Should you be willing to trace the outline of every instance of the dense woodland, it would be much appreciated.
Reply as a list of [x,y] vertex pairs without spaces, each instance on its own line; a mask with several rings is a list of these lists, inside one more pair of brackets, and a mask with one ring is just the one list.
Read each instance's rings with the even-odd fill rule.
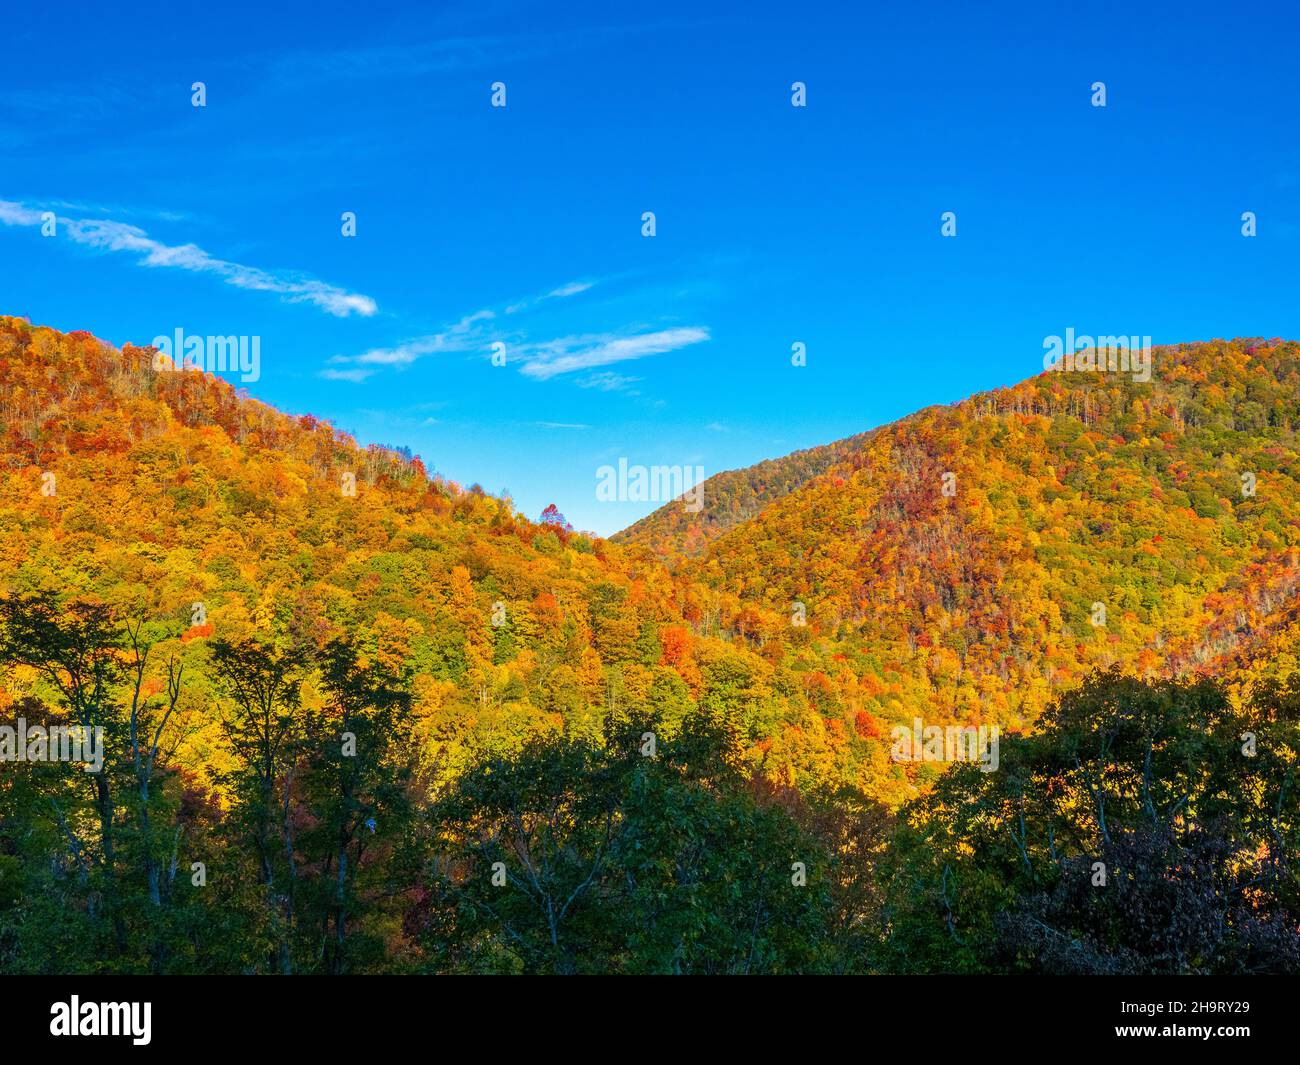
[[610,538],[616,543],[645,545],[666,561],[699,555],[715,539],[737,525],[755,516],[770,502],[797,489],[847,458],[864,443],[870,434],[862,435],[807,449],[738,470],[725,471],[707,479],[701,494],[701,507],[693,511],[679,506],[664,506]]
[[[154,352],[0,319],[0,720],[102,727],[104,771],[67,763],[0,763],[0,971],[21,973],[714,972],[1272,972],[1300,970],[1300,611],[1300,345],[1254,340],[1157,349],[1154,381],[1052,373],[737,476],[688,529],[685,515],[654,516],[618,544],[571,530],[555,510],[531,522],[507,501],[445,481],[408,454],[358,446],[328,424],[268,409],[208,374],[155,371]],[[890,759],[890,729],[914,720],[1002,726],[999,770]]]

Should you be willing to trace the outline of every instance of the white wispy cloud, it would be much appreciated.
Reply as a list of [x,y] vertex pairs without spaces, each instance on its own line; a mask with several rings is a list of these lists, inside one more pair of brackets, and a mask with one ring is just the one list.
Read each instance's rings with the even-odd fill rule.
[[176,223],[193,221],[194,216],[186,212],[141,206],[109,205],[98,203],[60,201],[49,201],[48,207],[53,209],[93,213],[105,215],[124,216],[147,220]]
[[[669,352],[712,339],[708,329],[701,326],[679,327],[657,330],[578,334],[542,341],[530,341],[519,327],[501,331],[502,317],[489,308],[468,315],[437,333],[414,337],[388,347],[373,348],[358,355],[334,355],[319,375],[324,379],[359,383],[383,369],[403,369],[426,357],[439,354],[478,352],[486,357],[497,341],[505,345],[507,363],[529,378],[540,381],[567,374],[590,370],[574,382],[584,388],[638,395],[630,386],[641,379],[599,368]],[[598,282],[587,280],[570,282],[504,308],[505,316],[530,308],[549,300],[567,298],[591,289]]]
[[[241,289],[271,293],[290,303],[308,303],[333,316],[346,317],[355,314],[368,318],[377,312],[377,304],[371,297],[351,292],[311,277],[294,272],[266,270],[217,258],[194,244],[169,245],[149,236],[145,230],[132,224],[106,219],[77,219],[56,216],[56,233],[80,245],[107,252],[134,254],[141,265],[156,268],[169,268],[216,276],[225,283]],[[23,203],[0,200],[0,223],[10,226],[37,226],[42,224],[43,210]]]
[[642,378],[623,375],[610,371],[599,371],[576,380],[575,384],[584,389],[595,389],[606,392],[628,392],[633,395],[637,394],[632,386],[639,382]]
[[0,222],[9,226],[28,226],[41,224],[42,218],[42,212],[25,206],[21,203],[0,200]]
[[586,292],[597,283],[593,281],[576,281],[559,286],[540,296],[529,298],[510,305],[505,310],[505,314],[514,314],[533,307],[548,300],[566,298]]
[[[330,380],[361,382],[383,368],[403,368],[428,355],[450,352],[464,352],[485,345],[482,323],[492,320],[496,315],[490,310],[480,310],[464,317],[454,325],[438,333],[411,339],[392,347],[371,349],[357,356],[333,356],[329,361],[331,366],[319,372],[321,377]],[[333,368],[339,366],[350,367],[346,369]]]
[[334,369],[328,368],[320,371],[320,376],[325,379],[359,383],[365,380],[377,371],[372,369],[359,368],[345,369]]
[[562,298],[578,294],[586,291],[593,287],[594,282],[579,281],[570,283],[557,287],[548,293],[546,298]]
[[520,372],[536,380],[545,380],[556,376],[639,359],[680,349],[710,339],[709,329],[701,327],[677,327],[653,332],[629,335],[600,334],[565,337],[525,347],[520,353],[525,361]]

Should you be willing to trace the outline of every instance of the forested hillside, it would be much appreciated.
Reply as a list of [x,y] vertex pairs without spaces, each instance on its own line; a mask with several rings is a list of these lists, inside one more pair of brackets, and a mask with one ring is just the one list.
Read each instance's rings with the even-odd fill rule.
[[1184,671],[1230,653],[1272,612],[1293,601],[1299,579],[1300,481],[1296,434],[1300,421],[1300,351],[1294,343],[1242,341],[1155,349],[1157,373],[1150,385],[1098,374],[1049,374],[948,407],[928,409],[861,439],[834,468],[769,504],[758,516],[719,537],[682,573],[720,594],[747,637],[760,643],[790,629],[792,614],[807,616],[806,646],[818,648],[833,691],[845,693],[873,715],[893,719],[917,705],[961,719],[993,718],[1016,726],[1033,719],[1054,692],[1079,682],[1088,671],[1120,664],[1150,676]]
[[611,537],[616,543],[645,545],[669,563],[698,555],[715,539],[756,515],[768,504],[795,490],[844,459],[861,446],[869,433],[801,451],[741,469],[716,474],[704,482],[701,507],[697,513],[672,504],[663,507]]
[[[104,769],[44,760],[0,762],[0,970],[15,972],[746,972],[977,969],[1272,971],[1296,965],[1295,615],[1300,348],[1288,342],[1219,342],[1158,351],[1154,384],[1055,374],[908,419],[757,475],[737,474],[701,533],[668,514],[622,545],[587,536],[431,474],[419,459],[356,444],[325,423],[268,409],[212,376],[157,368],[153,352],[0,317],[0,723],[75,724],[104,730]],[[1186,901],[1159,871],[1193,859],[1215,869],[1215,892],[1196,899],[1196,920],[1227,929],[1199,956],[1181,944],[1157,960],[1125,954],[1124,914]],[[914,722],[1006,725],[1000,771],[891,758],[891,729]],[[1010,946],[1032,918],[1088,944],[1088,960],[1027,958]],[[1143,873],[1119,880],[1097,915],[1074,878],[1094,858]],[[970,849],[991,824],[1020,833],[1017,846]],[[1243,763],[1239,734],[1257,734],[1259,758]]]

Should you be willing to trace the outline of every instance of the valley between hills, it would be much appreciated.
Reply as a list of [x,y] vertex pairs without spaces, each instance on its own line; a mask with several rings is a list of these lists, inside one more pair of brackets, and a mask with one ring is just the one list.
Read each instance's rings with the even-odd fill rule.
[[[1091,372],[1049,373],[704,482],[701,508],[670,503],[607,540],[571,528],[555,508],[532,520],[505,500],[439,477],[436,458],[362,446],[314,416],[276,411],[212,374],[158,372],[154,352],[0,317],[0,723],[100,729],[104,766],[96,773],[52,757],[26,760],[0,731],[0,972],[1293,972],[1300,968],[1300,343],[1256,338],[1156,347],[1151,381]],[[946,756],[899,755],[897,737],[919,725],[997,735],[997,769]]]

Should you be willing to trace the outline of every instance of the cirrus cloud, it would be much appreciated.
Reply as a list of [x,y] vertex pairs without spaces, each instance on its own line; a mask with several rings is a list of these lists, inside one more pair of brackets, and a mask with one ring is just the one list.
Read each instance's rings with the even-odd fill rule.
[[[76,219],[56,217],[55,232],[64,234],[74,243],[102,251],[135,254],[140,265],[156,268],[169,268],[216,276],[225,283],[241,289],[271,293],[290,303],[308,303],[335,317],[374,316],[378,308],[375,300],[296,272],[266,270],[217,258],[195,244],[169,245],[149,236],[147,232],[136,225],[108,219]],[[19,202],[0,200],[0,223],[9,226],[36,226],[44,223],[47,212]]]
[[525,347],[520,353],[523,359],[522,374],[536,380],[545,380],[560,375],[587,370],[674,351],[710,339],[709,330],[703,327],[677,327],[653,332],[629,335],[599,334],[565,337]]

